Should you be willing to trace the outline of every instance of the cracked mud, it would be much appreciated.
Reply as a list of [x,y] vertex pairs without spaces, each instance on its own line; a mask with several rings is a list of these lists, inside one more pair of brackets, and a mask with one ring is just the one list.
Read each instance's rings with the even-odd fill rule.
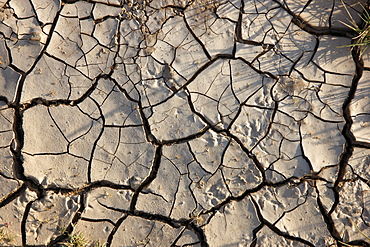
[[[0,6],[0,244],[14,246],[61,246],[71,244],[71,236],[83,235],[90,247],[99,243],[108,246],[369,246],[370,226],[370,52],[360,55],[359,48],[341,47],[351,43],[356,34],[341,22],[348,22],[349,14],[360,24],[363,10],[358,1],[229,0],[103,0],[99,1],[53,0],[1,0]],[[362,5],[368,8],[370,2],[362,1]]]

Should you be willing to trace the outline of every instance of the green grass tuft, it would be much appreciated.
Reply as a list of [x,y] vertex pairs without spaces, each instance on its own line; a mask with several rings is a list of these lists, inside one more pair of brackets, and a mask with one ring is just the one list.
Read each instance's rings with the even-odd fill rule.
[[364,11],[362,15],[360,16],[361,20],[362,18],[363,24],[361,28],[355,21],[349,12],[347,8],[343,2],[343,5],[345,8],[349,17],[350,17],[350,24],[345,23],[341,21],[340,22],[354,31],[358,34],[357,36],[353,38],[355,40],[353,44],[346,45],[340,47],[349,47],[353,48],[356,47],[361,47],[360,56],[362,56],[366,50],[370,45],[370,14],[368,10],[360,3],[359,3],[363,9]]

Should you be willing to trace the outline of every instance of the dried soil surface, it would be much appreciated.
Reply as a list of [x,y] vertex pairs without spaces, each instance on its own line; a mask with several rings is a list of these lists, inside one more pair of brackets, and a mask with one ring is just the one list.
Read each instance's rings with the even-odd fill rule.
[[[349,23],[349,14],[361,25],[362,8],[358,1],[248,0],[63,0],[0,0],[0,246],[77,246],[78,237],[82,246],[178,246],[370,246],[370,203],[370,49],[361,56],[358,48],[341,47],[351,43],[356,34],[341,22]],[[369,2],[361,1],[367,9]]]

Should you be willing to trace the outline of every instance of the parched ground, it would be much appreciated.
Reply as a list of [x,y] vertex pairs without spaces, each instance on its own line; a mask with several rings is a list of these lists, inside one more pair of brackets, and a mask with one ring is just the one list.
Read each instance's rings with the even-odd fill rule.
[[162,0],[80,0],[0,0],[0,245],[31,246],[255,246],[370,246],[370,199],[370,52],[344,46],[352,43],[357,34],[343,23],[351,23],[350,15],[361,28],[364,22],[360,17],[369,2],[353,0]]

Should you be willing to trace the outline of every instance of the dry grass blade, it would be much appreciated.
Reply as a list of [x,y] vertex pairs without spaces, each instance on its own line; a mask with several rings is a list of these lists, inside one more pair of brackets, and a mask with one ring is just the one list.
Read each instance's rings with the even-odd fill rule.
[[350,24],[345,23],[341,21],[340,22],[344,25],[355,31],[358,35],[357,36],[353,38],[355,40],[353,44],[346,45],[340,47],[361,47],[360,55],[362,56],[363,54],[370,45],[370,14],[366,8],[360,3],[359,3],[362,8],[364,11],[362,15],[360,17],[363,22],[363,27],[358,26],[343,1],[342,2],[342,3],[347,13],[350,18]]
[[351,223],[361,235],[363,235],[369,242],[370,240],[370,238],[363,233],[353,221],[352,219],[348,218],[348,219]]

